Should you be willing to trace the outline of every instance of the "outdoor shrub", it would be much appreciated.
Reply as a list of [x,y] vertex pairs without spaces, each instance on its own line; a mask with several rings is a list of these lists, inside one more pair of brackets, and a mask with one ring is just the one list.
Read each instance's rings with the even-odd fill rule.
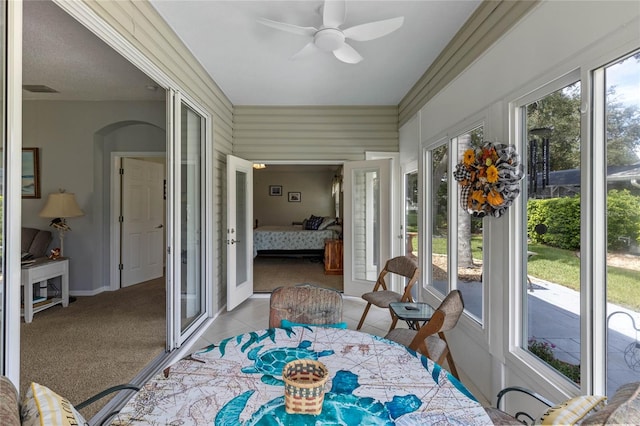
[[[569,250],[579,250],[580,246],[580,198],[576,196],[540,200],[536,199],[529,200],[527,205],[528,221],[527,225],[529,237],[533,242],[540,243]],[[547,232],[543,234],[539,234],[534,230],[537,224],[543,224],[547,226]]]
[[635,196],[626,190],[609,190],[607,200],[607,236],[608,248],[612,250],[619,250],[628,248],[628,238],[632,241],[637,241],[640,235],[640,197]]
[[[570,250],[580,250],[580,196],[546,199],[532,199],[528,201],[527,206],[528,221],[527,226],[529,238],[532,242]],[[609,190],[607,198],[607,241],[609,250],[619,250],[627,248],[628,241],[640,241],[640,197],[632,195],[628,190]],[[534,231],[537,224],[543,224],[547,226],[547,232],[541,235]]]

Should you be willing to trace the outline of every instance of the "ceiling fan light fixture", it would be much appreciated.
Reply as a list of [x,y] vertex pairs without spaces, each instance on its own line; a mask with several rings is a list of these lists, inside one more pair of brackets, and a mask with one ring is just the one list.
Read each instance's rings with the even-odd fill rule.
[[345,37],[343,33],[339,30],[334,28],[327,28],[319,30],[314,37],[314,42],[317,47],[322,50],[326,52],[332,52],[342,47],[345,41]]

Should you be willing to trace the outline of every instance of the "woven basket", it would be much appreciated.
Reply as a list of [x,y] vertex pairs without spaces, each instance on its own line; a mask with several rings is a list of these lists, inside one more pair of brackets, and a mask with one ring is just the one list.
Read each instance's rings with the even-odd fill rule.
[[311,414],[316,415],[321,413],[324,397],[324,388],[329,376],[328,371],[325,365],[319,361],[302,359],[293,361],[286,364],[283,369],[283,379],[285,383],[285,408],[287,413],[292,414]]

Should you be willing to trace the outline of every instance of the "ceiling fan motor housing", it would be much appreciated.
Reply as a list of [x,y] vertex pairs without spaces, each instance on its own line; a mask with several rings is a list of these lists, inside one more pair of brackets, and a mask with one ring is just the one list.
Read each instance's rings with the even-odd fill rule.
[[339,30],[334,28],[323,28],[318,31],[314,36],[314,42],[317,47],[322,50],[328,52],[332,52],[342,47],[345,41],[345,37],[343,33]]

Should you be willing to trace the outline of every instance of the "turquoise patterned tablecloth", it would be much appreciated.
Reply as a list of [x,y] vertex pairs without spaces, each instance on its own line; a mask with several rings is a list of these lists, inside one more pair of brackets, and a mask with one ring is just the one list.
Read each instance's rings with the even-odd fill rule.
[[[489,425],[491,421],[482,407],[461,383],[438,365],[398,344],[376,336],[351,330],[316,327],[293,327],[286,329],[267,329],[233,337],[199,351],[179,361],[152,379],[133,397],[113,420],[113,425],[252,425],[256,424],[275,425],[363,425],[408,425],[421,424],[444,425]],[[319,416],[287,414],[284,407],[284,388],[281,375],[282,366],[289,361],[302,358],[317,359],[326,365],[330,373],[322,411]]]

